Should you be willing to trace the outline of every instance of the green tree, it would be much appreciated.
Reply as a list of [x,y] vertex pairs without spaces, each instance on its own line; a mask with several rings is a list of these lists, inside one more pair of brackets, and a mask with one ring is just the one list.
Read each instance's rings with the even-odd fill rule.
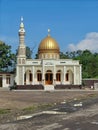
[[67,53],[64,54],[63,52],[60,52],[60,59],[68,59],[69,57]]
[[38,53],[35,54],[35,59],[38,59]]
[[32,55],[33,51],[29,48],[31,47],[26,46],[26,57],[27,59],[31,59],[32,57]]
[[93,53],[89,50],[82,50],[84,51],[80,50],[76,50],[78,51],[68,52],[65,53],[65,55],[62,51],[60,54],[61,58],[65,58],[63,59],[70,58],[75,60],[79,60],[80,64],[82,64],[82,77],[85,78],[98,78],[98,53]]
[[7,71],[5,72],[12,71],[16,68],[15,67],[16,55],[11,52],[11,46],[8,45],[1,41],[0,42],[0,72],[4,72]]
[[89,50],[86,50],[82,51],[77,51],[77,55],[74,59],[81,61],[80,62],[81,65],[82,63],[82,77],[85,78],[94,78],[98,77],[98,54],[97,53],[93,53]]

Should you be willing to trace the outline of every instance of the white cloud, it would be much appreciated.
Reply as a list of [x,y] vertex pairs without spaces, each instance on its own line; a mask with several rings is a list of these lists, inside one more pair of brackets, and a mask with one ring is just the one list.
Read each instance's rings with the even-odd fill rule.
[[69,50],[74,51],[79,50],[83,50],[87,49],[95,52],[96,51],[98,51],[98,32],[90,32],[92,33],[87,33],[85,38],[78,43],[76,44],[73,43],[69,44]]

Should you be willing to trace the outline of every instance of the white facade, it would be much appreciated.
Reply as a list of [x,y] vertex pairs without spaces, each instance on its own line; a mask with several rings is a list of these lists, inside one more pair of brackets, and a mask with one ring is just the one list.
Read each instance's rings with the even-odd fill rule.
[[[16,78],[15,80],[17,85],[36,85],[40,84],[44,86],[45,89],[50,86],[54,86],[58,84],[69,85],[81,85],[82,76],[81,75],[81,66],[79,63],[79,61],[70,59],[59,59],[59,50],[56,50],[55,48],[56,46],[56,41],[55,44],[55,45],[50,45],[54,43],[50,43],[54,41],[51,37],[45,38],[42,42],[44,41],[44,43],[41,43],[39,51],[40,52],[39,59],[26,59],[26,49],[24,40],[25,34],[24,25],[22,20],[20,25],[19,34],[19,44],[17,60],[16,74]],[[48,46],[53,48],[51,49],[49,47],[47,52],[47,46],[44,46],[47,38],[49,43],[51,44]],[[54,48],[54,52],[52,51],[52,56],[50,51],[52,50],[53,50]],[[46,47],[46,50],[42,48]],[[45,52],[42,51],[44,50]],[[58,58],[55,58],[56,57]]]
[[25,64],[18,64],[17,67],[17,75],[16,79],[17,85],[29,85],[29,84],[33,85],[37,84],[48,85],[65,84],[81,85],[81,66],[78,61],[67,59],[63,60],[65,59],[54,60],[56,59],[37,59],[33,60],[34,59],[30,60],[26,60]]

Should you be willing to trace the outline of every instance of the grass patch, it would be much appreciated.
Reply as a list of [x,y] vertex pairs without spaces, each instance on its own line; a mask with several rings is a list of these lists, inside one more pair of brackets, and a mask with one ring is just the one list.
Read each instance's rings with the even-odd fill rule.
[[29,111],[33,112],[39,110],[43,110],[53,106],[52,104],[42,104],[38,105],[34,105],[23,109],[23,111],[28,111],[31,112]]
[[1,109],[0,107],[0,114],[5,114],[10,113],[10,109]]
[[40,109],[45,109],[53,106],[53,104],[42,104],[40,105],[39,106]]
[[25,111],[34,111],[39,108],[36,106],[29,106],[31,107],[27,107],[22,110]]

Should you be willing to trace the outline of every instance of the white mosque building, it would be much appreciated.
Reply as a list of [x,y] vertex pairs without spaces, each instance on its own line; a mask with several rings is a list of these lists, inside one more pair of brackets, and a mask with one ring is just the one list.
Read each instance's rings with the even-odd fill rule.
[[23,18],[21,20],[19,32],[19,43],[17,59],[16,72],[16,76],[15,80],[18,89],[25,88],[23,89],[36,88],[41,88],[45,90],[53,90],[58,86],[60,87],[70,85],[76,86],[77,85],[81,85],[82,78],[81,65],[78,60],[66,59],[60,59],[60,50],[59,45],[56,41],[55,39],[50,36],[50,30],[48,30],[48,35],[43,39],[41,41],[38,48],[38,59],[26,59],[26,52],[25,35],[25,31],[24,27]]

